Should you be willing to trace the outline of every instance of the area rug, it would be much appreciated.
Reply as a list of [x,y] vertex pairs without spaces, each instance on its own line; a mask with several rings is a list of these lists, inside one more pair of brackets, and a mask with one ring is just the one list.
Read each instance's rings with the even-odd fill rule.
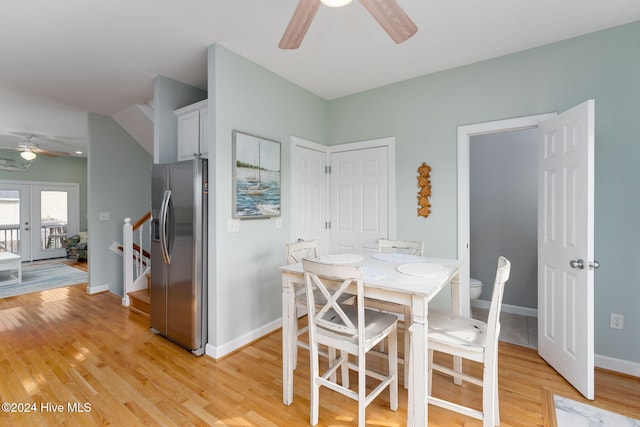
[[546,427],[640,427],[640,420],[633,419],[625,416],[584,403],[580,402],[558,395],[554,394],[547,390],[542,391],[546,398],[547,404],[542,406],[546,408],[544,416]]
[[1,280],[8,278],[0,275],[0,298],[8,297],[57,288],[65,286],[85,283],[89,280],[86,272],[62,263],[46,263],[41,264],[22,266],[22,283],[18,283],[3,285]]

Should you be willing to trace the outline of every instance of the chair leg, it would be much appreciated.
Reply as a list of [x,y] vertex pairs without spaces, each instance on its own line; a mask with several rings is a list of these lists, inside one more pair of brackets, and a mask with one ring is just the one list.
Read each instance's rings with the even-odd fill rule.
[[390,409],[393,411],[397,411],[398,407],[398,372],[397,343],[397,327],[392,331],[387,338],[389,342],[388,346],[389,348],[389,375],[394,377],[389,385],[390,391]]
[[310,347],[310,368],[311,372],[310,391],[310,425],[314,426],[318,424],[319,414],[319,392],[320,386],[316,380],[319,376],[319,362],[318,347],[317,344]]
[[[328,350],[328,354],[329,366],[333,366],[334,363],[336,359],[336,349],[329,346]],[[330,377],[331,382],[336,382],[337,378],[335,370],[334,372]]]
[[432,383],[433,365],[433,356],[434,350],[430,349],[428,351],[428,375],[427,392],[427,396],[431,396]]
[[346,388],[349,388],[349,373],[348,360],[349,356],[347,352],[341,351],[341,357],[343,357],[343,360],[341,368],[342,378],[342,386]]
[[[462,373],[462,358],[459,356],[453,356],[453,368],[455,372]],[[454,384],[459,385],[461,385],[463,381],[461,376],[454,376],[453,379],[454,380]]]
[[500,426],[500,422],[499,401],[498,386],[497,375],[497,371],[496,373],[496,377],[494,383],[494,421],[496,426]]
[[[496,426],[500,425],[499,399],[498,384],[498,368],[497,364],[498,360],[496,356],[495,361],[493,381],[493,386],[494,408],[494,422]],[[495,353],[497,356],[497,347]]]
[[366,359],[364,351],[360,349],[358,357],[358,427],[365,427],[366,418],[365,414],[366,402]]
[[497,399],[496,401],[497,396],[496,389],[497,383],[496,379],[497,373],[495,369],[497,365],[492,361],[485,360],[485,364],[483,372],[482,399],[483,427],[494,427],[498,424],[496,415]]

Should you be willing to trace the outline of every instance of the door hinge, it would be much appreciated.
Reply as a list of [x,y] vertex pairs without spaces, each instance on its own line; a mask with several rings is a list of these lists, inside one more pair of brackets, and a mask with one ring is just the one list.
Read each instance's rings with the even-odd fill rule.
[[331,174],[331,167],[332,166],[329,165],[325,166],[325,174]]
[[326,222],[325,223],[325,229],[330,230],[331,228],[331,223],[332,222],[328,221]]

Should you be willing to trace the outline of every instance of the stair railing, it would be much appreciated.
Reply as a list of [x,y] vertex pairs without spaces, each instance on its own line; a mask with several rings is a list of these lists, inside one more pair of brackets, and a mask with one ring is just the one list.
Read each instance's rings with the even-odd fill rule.
[[125,218],[123,228],[123,275],[124,289],[122,303],[123,306],[129,306],[130,302],[128,294],[131,292],[147,288],[147,276],[150,272],[150,268],[151,254],[144,248],[150,246],[151,220],[151,212],[147,212],[133,224],[131,224],[131,218]]

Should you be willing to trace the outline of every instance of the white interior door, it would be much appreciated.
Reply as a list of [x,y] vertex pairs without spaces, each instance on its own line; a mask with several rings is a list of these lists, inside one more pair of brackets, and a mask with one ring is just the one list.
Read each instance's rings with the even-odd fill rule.
[[389,189],[388,148],[384,146],[365,149],[335,152],[331,152],[331,252],[360,251],[377,251],[377,239],[389,237]]
[[594,101],[590,100],[540,124],[539,164],[538,247],[538,353],[588,399],[594,399],[594,268],[598,268],[594,259]]
[[305,240],[314,239],[318,240],[320,254],[326,254],[329,250],[329,231],[328,226],[329,216],[328,189],[327,156],[326,147],[296,138],[293,145],[293,166],[292,179],[293,240],[301,239]]

